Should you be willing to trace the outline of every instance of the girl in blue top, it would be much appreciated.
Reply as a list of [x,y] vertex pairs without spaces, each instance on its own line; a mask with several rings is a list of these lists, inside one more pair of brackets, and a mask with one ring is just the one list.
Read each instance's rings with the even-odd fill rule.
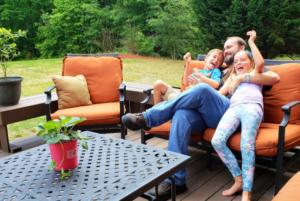
[[[253,181],[255,165],[255,145],[256,137],[263,115],[263,107],[262,86],[260,85],[249,83],[249,79],[247,83],[243,83],[238,87],[234,93],[230,92],[229,93],[233,95],[230,102],[230,106],[219,123],[215,133],[211,142],[214,148],[233,176],[235,181],[234,185],[229,189],[223,192],[223,196],[230,196],[234,194],[238,191],[243,190],[242,201],[251,201],[251,192]],[[241,51],[236,54],[234,58],[234,67],[229,79],[226,82],[219,92],[224,96],[228,93],[229,85],[234,76],[244,74],[247,78],[247,74],[263,73],[264,61],[262,56],[255,44],[256,32],[254,31],[250,31],[246,34],[250,36],[248,43],[254,56],[249,51]],[[227,140],[240,125],[242,130],[240,147],[242,155],[242,172],[235,157],[231,151],[227,146]]]

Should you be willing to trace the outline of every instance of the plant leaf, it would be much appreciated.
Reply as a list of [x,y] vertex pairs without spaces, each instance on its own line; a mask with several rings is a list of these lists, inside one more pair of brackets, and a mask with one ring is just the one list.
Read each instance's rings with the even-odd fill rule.
[[49,121],[43,124],[43,126],[48,130],[50,130],[55,129],[59,127],[59,125],[55,124],[57,123],[53,121]]
[[54,137],[56,137],[57,133],[56,134],[56,130],[49,130],[48,132],[49,136]]
[[77,132],[78,138],[83,138],[81,134]]
[[66,119],[68,117],[60,115],[59,118],[62,120]]
[[[70,116],[68,117],[67,117],[61,120],[60,123],[63,127],[64,126],[68,127],[70,126],[64,125],[71,121],[72,117]],[[59,116],[62,117],[64,116]]]
[[77,134],[77,132],[73,131],[70,132],[72,136],[76,139],[78,139],[79,138]]
[[82,140],[81,143],[82,147],[87,150],[88,150],[88,146],[86,142]]
[[68,173],[65,173],[63,167],[61,170],[61,179],[62,181],[64,177],[70,177],[71,172],[70,169]]
[[53,170],[56,164],[56,163],[53,159],[52,162],[47,168],[49,171]]
[[52,138],[51,138],[48,140],[47,141],[48,146],[50,144],[54,144],[59,142],[60,140],[61,139],[57,136]]
[[46,141],[52,137],[48,134],[44,134],[46,135],[43,135],[43,140]]
[[38,131],[39,130],[45,130],[45,127],[41,125],[37,126],[33,128]]
[[37,136],[39,136],[43,134],[46,130],[44,129],[45,130],[40,130],[37,134]]
[[75,126],[78,122],[79,123],[82,122],[86,120],[86,118],[78,117],[73,117],[71,121]]
[[59,125],[60,124],[60,120],[57,119],[53,119],[54,122]]
[[57,134],[58,137],[62,140],[70,140],[70,137],[63,134]]

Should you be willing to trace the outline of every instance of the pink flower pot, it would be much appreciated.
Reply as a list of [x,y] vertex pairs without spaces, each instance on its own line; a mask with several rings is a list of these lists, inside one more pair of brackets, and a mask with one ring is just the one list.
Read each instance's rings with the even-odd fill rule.
[[[56,164],[54,169],[60,172],[63,167],[64,171],[70,169],[74,169],[78,164],[78,141],[77,139],[75,140],[70,142],[59,144],[61,143],[53,144],[49,145],[52,160],[55,160]],[[63,149],[62,147],[63,145]]]

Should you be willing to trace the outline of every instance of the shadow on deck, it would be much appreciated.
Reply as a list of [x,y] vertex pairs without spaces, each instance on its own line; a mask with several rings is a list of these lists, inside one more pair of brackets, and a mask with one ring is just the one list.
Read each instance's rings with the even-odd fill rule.
[[[205,159],[206,152],[198,148],[189,146],[188,153],[191,158],[187,167],[187,181],[188,191],[182,194],[176,195],[176,200],[192,201],[197,200],[201,201],[204,200],[214,201],[241,200],[241,194],[229,197],[224,197],[221,195],[222,191],[228,188],[233,184],[233,180],[231,174],[217,155],[213,154],[212,171],[208,171],[206,168],[206,157]],[[270,201],[273,199],[273,195],[275,191],[275,169],[256,165],[255,178],[252,193],[252,200],[266,201]],[[26,137],[10,142],[20,147],[24,150],[40,145],[44,143],[41,138],[34,135]],[[157,138],[148,140],[148,145],[163,149],[167,149],[168,144],[168,140]],[[298,160],[289,171],[284,174],[283,181],[284,185],[296,172],[300,170],[300,160]],[[129,131],[125,139],[139,143],[140,143],[140,131]],[[4,157],[12,154],[0,150],[0,157]],[[112,134],[105,134],[111,136],[120,138],[120,133],[114,133]],[[142,201],[146,199],[139,198],[134,201]]]

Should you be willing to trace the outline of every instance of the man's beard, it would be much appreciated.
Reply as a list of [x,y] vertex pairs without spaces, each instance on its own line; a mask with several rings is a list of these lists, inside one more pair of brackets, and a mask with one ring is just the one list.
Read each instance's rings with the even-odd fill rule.
[[231,55],[231,57],[226,57],[224,60],[225,63],[229,66],[233,64],[234,60],[234,55]]

